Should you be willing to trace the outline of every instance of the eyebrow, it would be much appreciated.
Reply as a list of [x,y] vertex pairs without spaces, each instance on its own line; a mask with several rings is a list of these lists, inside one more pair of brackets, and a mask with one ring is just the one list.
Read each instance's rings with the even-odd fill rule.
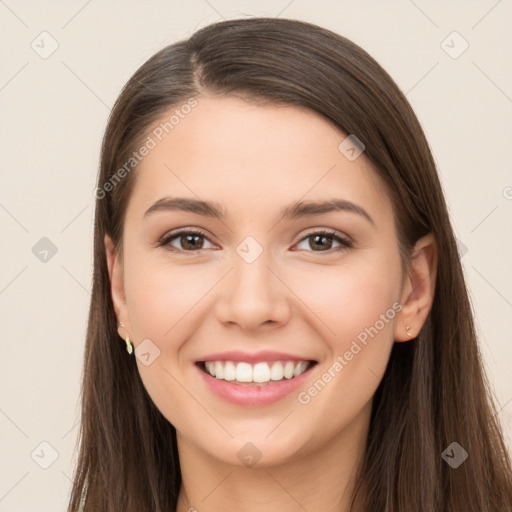
[[[358,214],[375,226],[375,222],[364,208],[352,202],[342,199],[333,199],[325,201],[298,201],[284,208],[278,217],[278,221],[283,220],[293,220],[299,218],[324,214],[334,212],[348,212]],[[219,203],[181,197],[164,197],[155,202],[144,214],[144,218],[158,211],[183,211],[214,218],[221,220],[225,220],[225,214],[222,207]]]

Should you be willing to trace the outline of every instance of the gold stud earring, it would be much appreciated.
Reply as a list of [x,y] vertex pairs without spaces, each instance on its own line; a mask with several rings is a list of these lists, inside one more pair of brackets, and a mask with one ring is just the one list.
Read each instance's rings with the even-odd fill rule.
[[408,336],[412,337],[413,335],[409,332],[411,328],[408,324],[406,327],[406,332]]

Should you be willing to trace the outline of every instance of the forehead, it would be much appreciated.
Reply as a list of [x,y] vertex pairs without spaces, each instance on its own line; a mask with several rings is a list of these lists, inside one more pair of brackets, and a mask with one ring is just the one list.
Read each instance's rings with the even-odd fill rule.
[[201,97],[194,108],[179,112],[179,104],[154,124],[148,132],[152,147],[136,167],[137,178],[129,209],[144,210],[164,196],[186,196],[215,201],[224,205],[228,216],[252,212],[268,213],[294,201],[341,198],[361,204],[378,220],[392,216],[392,208],[383,184],[363,154],[351,162],[338,147],[348,137],[323,117],[309,109],[279,105],[262,105],[233,97]]

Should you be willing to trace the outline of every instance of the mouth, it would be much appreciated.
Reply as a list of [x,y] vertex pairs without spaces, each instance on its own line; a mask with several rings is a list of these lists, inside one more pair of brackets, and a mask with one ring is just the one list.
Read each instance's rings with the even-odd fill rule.
[[197,360],[194,365],[204,386],[204,391],[207,395],[211,394],[217,398],[234,405],[248,407],[263,407],[286,398],[292,397],[299,388],[311,380],[312,374],[319,365],[318,361],[292,353],[278,352],[271,350],[264,350],[254,353],[244,352],[235,350],[206,355]]
[[217,380],[227,382],[234,385],[241,386],[266,386],[296,379],[308,371],[318,363],[312,360],[307,360],[295,361],[289,360],[267,361],[261,361],[253,363],[242,361],[237,361],[211,360],[209,361],[199,361],[195,363],[201,371],[207,375]]

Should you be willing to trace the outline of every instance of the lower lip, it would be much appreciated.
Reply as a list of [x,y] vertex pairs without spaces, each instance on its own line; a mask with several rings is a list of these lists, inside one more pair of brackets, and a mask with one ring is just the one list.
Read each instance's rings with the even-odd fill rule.
[[271,381],[267,384],[261,385],[240,385],[213,377],[195,365],[205,382],[213,393],[226,401],[236,405],[257,407],[269,405],[282,399],[297,390],[305,381],[309,376],[311,371],[317,364],[313,364],[304,373],[299,376],[288,380],[284,379],[280,381]]

